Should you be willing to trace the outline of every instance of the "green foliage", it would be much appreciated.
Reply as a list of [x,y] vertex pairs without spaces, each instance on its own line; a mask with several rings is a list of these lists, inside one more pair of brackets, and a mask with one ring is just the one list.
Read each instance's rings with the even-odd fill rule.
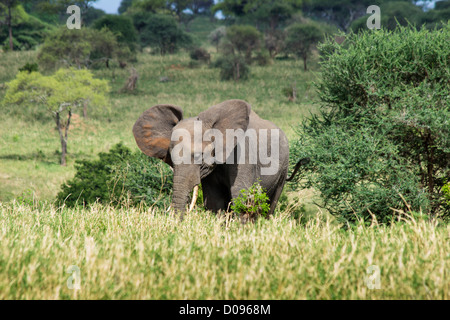
[[301,0],[233,0],[224,0],[218,2],[213,8],[213,12],[221,11],[228,18],[241,18],[246,17],[252,20],[259,20],[265,23],[267,22],[270,26],[275,25],[275,27],[281,22],[289,17],[293,13],[299,9],[303,1]]
[[304,65],[304,70],[307,70],[307,60],[311,53],[311,51],[317,43],[323,39],[324,35],[324,31],[317,23],[313,22],[309,22],[307,23],[298,23],[294,24],[288,28],[287,33],[287,38],[285,46],[287,52],[292,53],[299,57],[303,59]]
[[231,207],[234,212],[243,218],[247,220],[255,220],[258,216],[266,217],[269,211],[270,207],[269,202],[268,204],[269,199],[261,185],[258,182],[248,189],[242,189],[239,195],[235,200]]
[[103,80],[95,79],[90,71],[86,70],[64,69],[60,69],[53,75],[45,76],[37,72],[20,72],[14,80],[7,84],[8,88],[3,103],[26,106],[31,102],[42,106],[52,113],[71,109],[80,106],[85,100],[89,100],[92,105],[102,106],[107,104],[105,94],[110,90],[107,81]]
[[190,57],[192,60],[201,61],[199,62],[209,63],[211,59],[211,56],[206,49],[202,48],[194,48],[190,53]]
[[118,9],[119,14],[123,14],[132,6],[133,0],[122,0],[120,5]]
[[450,20],[450,1],[438,1],[435,5],[435,9],[426,11],[422,16],[421,24],[425,24],[427,28],[432,29],[436,27],[440,28],[444,24]]
[[179,18],[183,15],[183,11],[187,9],[189,4],[193,2],[193,0],[173,0],[169,1],[161,0],[136,0],[132,3],[135,10],[154,13],[162,13],[177,16]]
[[229,56],[221,56],[215,61],[213,66],[220,69],[220,76],[221,80],[233,80],[237,82],[240,80],[247,80],[250,74],[250,70],[248,65],[243,57],[239,56],[227,55]]
[[300,220],[301,221],[304,217],[306,213],[306,207],[298,196],[296,196],[291,200],[289,200],[287,193],[283,191],[279,199],[277,206],[277,211],[279,212],[286,213],[292,218],[296,220]]
[[148,157],[141,152],[132,152],[120,143],[111,148],[108,153],[100,153],[98,160],[88,161],[77,161],[75,177],[63,184],[57,198],[58,203],[71,207],[78,205],[88,205],[98,202],[105,204],[120,205],[124,204],[137,206],[143,203],[149,206],[156,206],[161,209],[169,206],[172,189],[172,174],[168,166],[156,159]]
[[[54,27],[25,12],[25,11],[21,5],[20,5],[13,9],[12,16],[13,38],[14,50],[29,50],[33,49],[43,42],[46,36],[48,36],[54,29]],[[0,24],[0,44],[2,44],[4,50],[9,50],[9,33],[7,24]]]
[[133,15],[133,22],[139,33],[140,41],[143,47],[149,46],[156,52],[162,55],[169,54],[173,54],[181,48],[188,48],[192,45],[193,41],[192,37],[181,29],[174,17],[161,14],[149,14],[138,12]]
[[[422,19],[423,13],[422,9],[411,3],[403,1],[393,1],[381,4],[380,8],[381,12],[381,27],[389,30],[393,30],[399,26],[407,26],[409,25],[420,26]],[[367,20],[369,16],[367,15],[356,20],[352,23],[351,27],[354,31],[365,30],[367,29]]]
[[390,222],[394,213],[391,208],[407,211],[412,210],[418,212],[422,210],[430,215],[449,215],[449,210],[443,206],[443,181],[450,176],[450,47],[447,42],[450,37],[450,25],[448,24],[441,30],[431,31],[399,27],[394,33],[384,30],[363,32],[358,35],[349,33],[342,45],[330,38],[320,48],[323,53],[322,78],[318,85],[321,104],[321,116],[313,116],[298,127],[299,138],[294,147],[294,159],[310,156],[312,160],[305,172],[300,174],[298,185],[304,187],[312,187],[321,192],[323,206],[342,221],[371,220],[373,214],[381,222]]
[[[92,74],[89,70],[59,69],[54,75],[48,76],[44,76],[37,72],[21,72],[17,75],[16,79],[7,84],[8,89],[5,96],[4,103],[8,105],[13,105],[22,107],[26,111],[29,104],[35,104],[43,108],[54,117],[60,138],[61,146],[61,165],[66,166],[66,160],[68,135],[73,109],[84,104],[90,104],[96,106],[104,106],[107,104],[105,95],[109,90],[108,82],[104,80],[94,79]],[[64,122],[61,118],[67,114],[67,118]]]
[[226,29],[226,34],[223,45],[223,49],[225,54],[241,55],[245,57],[247,63],[252,63],[252,55],[254,51],[260,48],[262,36],[258,30],[252,26],[246,25],[234,25]]
[[291,1],[269,1],[261,1],[255,5],[253,14],[258,22],[263,24],[267,24],[271,32],[273,32],[283,23],[291,17],[294,13],[296,11],[292,5]]
[[97,8],[91,7],[89,7],[83,15],[82,13],[82,22],[83,26],[85,26],[89,27],[93,25],[93,23],[105,16],[107,14],[102,10]]
[[[247,66],[253,62],[253,53],[260,48],[260,45],[262,36],[257,29],[251,26],[243,25],[234,25],[226,29],[226,34],[221,43],[222,56],[217,59],[214,66],[221,69],[221,80],[228,80],[232,79],[235,81],[243,80],[247,79],[250,73],[249,66]],[[257,57],[258,61],[267,64],[266,61],[262,61],[265,57],[262,53]]]
[[450,208],[450,182],[447,182],[442,188],[442,192],[444,201],[445,201],[445,205]]
[[70,30],[65,27],[62,27],[50,35],[39,49],[38,58],[39,65],[45,69],[52,70],[62,66],[74,66],[78,68],[84,67],[89,68],[96,65],[105,64],[108,68],[110,60],[118,59],[119,60],[132,60],[135,56],[132,54],[127,46],[119,44],[114,33],[105,28],[99,31],[85,27],[79,30]]
[[220,42],[226,35],[226,27],[224,26],[220,26],[214,30],[209,34],[208,38],[211,44],[212,44],[216,47],[217,51],[219,50],[219,46]]
[[276,30],[272,32],[269,33],[264,36],[265,47],[268,51],[270,55],[271,58],[275,58],[275,56],[283,51],[284,51],[285,47],[286,37],[286,32],[283,30]]
[[214,4],[214,0],[190,0],[189,2],[188,0],[187,8],[191,10],[194,15],[203,14],[210,15],[211,13],[211,9]]
[[33,63],[31,64],[27,62],[23,67],[19,68],[20,73],[25,71],[29,73],[34,72],[38,72],[38,70],[39,68],[37,63]]
[[[324,19],[328,23],[335,25],[344,31],[348,30],[353,21],[358,18],[366,15],[367,8],[371,5],[379,5],[385,2],[390,2],[390,0],[336,0],[332,1],[328,0],[303,0],[302,12],[306,15],[316,20]],[[382,15],[384,14],[382,9]]]
[[253,61],[254,62],[259,66],[265,66],[269,65],[272,61],[269,51],[265,49],[262,49],[258,51],[254,54]]
[[127,46],[131,52],[135,52],[138,39],[137,33],[132,21],[130,17],[124,16],[110,15],[106,15],[101,18],[95,21],[93,25],[93,29],[101,30],[105,27],[111,31],[116,35],[118,43],[123,44]]

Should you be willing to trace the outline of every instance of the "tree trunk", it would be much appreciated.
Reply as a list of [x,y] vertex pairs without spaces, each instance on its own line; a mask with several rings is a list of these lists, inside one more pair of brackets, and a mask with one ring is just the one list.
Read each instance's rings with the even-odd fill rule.
[[10,50],[12,51],[14,50],[13,43],[12,26],[12,20],[11,5],[9,5],[8,10],[8,22],[9,34],[9,38]]
[[67,149],[68,133],[71,119],[72,115],[71,111],[69,111],[67,125],[66,123],[64,135],[63,132],[63,124],[61,123],[60,112],[56,112],[56,123],[60,137],[61,147],[61,166],[65,166],[67,165],[66,160]]
[[88,117],[88,113],[87,109],[89,101],[87,100],[85,100],[83,106],[83,116],[86,120]]
[[304,67],[304,71],[305,71],[309,70],[307,68],[307,55],[304,55],[303,58]]

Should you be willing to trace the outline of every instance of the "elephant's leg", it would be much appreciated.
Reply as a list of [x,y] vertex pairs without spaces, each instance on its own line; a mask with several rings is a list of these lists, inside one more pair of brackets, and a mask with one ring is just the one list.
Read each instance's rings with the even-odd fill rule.
[[226,211],[231,200],[231,195],[228,187],[222,183],[215,174],[211,174],[211,175],[203,179],[202,180],[202,186],[204,201],[205,208],[214,212],[217,212],[221,210]]
[[276,206],[281,195],[285,184],[285,177],[282,182],[279,183],[275,192],[270,199],[270,209],[268,214],[271,215],[274,213]]
[[230,185],[231,199],[233,205],[234,203],[234,199],[238,198],[242,190],[251,188],[254,183],[257,182],[257,166],[255,165],[243,164],[245,165],[238,165],[230,167]]

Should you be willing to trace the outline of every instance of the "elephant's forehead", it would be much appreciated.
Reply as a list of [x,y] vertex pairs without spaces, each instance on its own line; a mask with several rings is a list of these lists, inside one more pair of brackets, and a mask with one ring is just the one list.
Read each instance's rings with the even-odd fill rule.
[[196,122],[201,123],[203,127],[203,123],[199,119],[198,117],[193,117],[195,118],[191,118],[185,119],[179,122],[174,128],[174,130],[181,129],[183,129],[188,130],[188,131],[193,133],[194,129],[194,126]]

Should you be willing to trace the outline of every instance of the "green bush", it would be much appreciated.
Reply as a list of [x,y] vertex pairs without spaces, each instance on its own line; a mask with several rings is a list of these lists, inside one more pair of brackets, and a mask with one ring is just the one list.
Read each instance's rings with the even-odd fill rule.
[[29,73],[34,72],[38,72],[39,70],[38,65],[37,63],[33,63],[31,64],[27,62],[23,67],[19,68],[19,71],[22,72],[27,72]]
[[450,209],[450,182],[448,182],[442,187],[443,201],[446,207]]
[[432,216],[449,214],[449,208],[444,206],[443,186],[450,173],[450,47],[447,42],[450,37],[450,26],[448,23],[442,30],[430,31],[400,27],[393,32],[385,30],[369,30],[358,34],[347,34],[342,45],[330,38],[320,48],[322,55],[322,80],[317,84],[321,105],[321,115],[312,116],[298,127],[298,139],[292,153],[294,160],[308,156],[313,160],[299,176],[297,182],[299,187],[312,187],[321,192],[323,206],[342,221],[371,220],[373,214],[380,222],[390,222],[394,214],[392,209],[422,211]]
[[138,39],[137,32],[133,24],[132,20],[128,17],[124,16],[112,15],[105,15],[99,19],[94,22],[93,27],[94,29],[101,30],[106,27],[116,35],[118,43],[124,44],[128,47],[131,52],[135,52]]
[[236,56],[230,55],[228,56],[222,56],[218,58],[215,62],[213,66],[220,69],[220,74],[221,80],[232,80],[236,81],[248,79],[250,72],[249,66],[248,65],[243,57],[238,55]]
[[248,189],[242,189],[238,197],[234,199],[233,203],[231,207],[232,211],[240,216],[243,221],[252,221],[256,220],[259,216],[266,217],[269,211],[270,207],[269,202],[268,204],[269,199],[265,191],[258,182]]
[[75,177],[62,185],[62,189],[57,197],[58,203],[72,207],[76,205],[87,205],[98,202],[105,204],[120,205],[125,204],[138,205],[142,203],[149,206],[156,206],[160,208],[169,207],[172,188],[172,173],[166,165],[156,159],[147,157],[141,152],[132,153],[129,149],[121,144],[117,144],[107,153],[99,153],[99,160],[87,161],[77,161]]
[[192,60],[208,63],[210,62],[211,56],[206,49],[202,48],[194,48],[190,53],[190,57]]
[[255,61],[257,65],[261,66],[265,66],[270,65],[272,61],[269,51],[265,49],[261,50],[259,50],[255,55],[253,59],[254,63]]

